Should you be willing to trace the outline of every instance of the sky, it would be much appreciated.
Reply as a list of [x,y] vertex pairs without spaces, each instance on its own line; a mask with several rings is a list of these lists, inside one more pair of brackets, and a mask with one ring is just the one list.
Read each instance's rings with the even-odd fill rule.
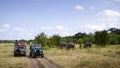
[[0,0],[0,40],[15,40],[24,39],[28,40],[30,39],[34,39],[36,35],[41,34],[39,33],[43,32],[49,37],[55,34],[58,34],[62,36],[68,36],[73,35],[79,32],[84,32],[88,33],[90,32],[94,33],[95,31],[106,30],[110,28],[120,28],[120,0]]

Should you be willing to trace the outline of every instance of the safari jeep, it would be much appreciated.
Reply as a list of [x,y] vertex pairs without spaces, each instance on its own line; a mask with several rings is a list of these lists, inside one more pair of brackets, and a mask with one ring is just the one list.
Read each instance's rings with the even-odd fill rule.
[[42,48],[39,44],[34,44],[30,46],[30,57],[35,58],[38,56],[41,56],[43,59],[44,55]]
[[25,41],[22,40],[18,42],[17,39],[14,46],[14,54],[15,58],[17,56],[26,56],[26,48]]

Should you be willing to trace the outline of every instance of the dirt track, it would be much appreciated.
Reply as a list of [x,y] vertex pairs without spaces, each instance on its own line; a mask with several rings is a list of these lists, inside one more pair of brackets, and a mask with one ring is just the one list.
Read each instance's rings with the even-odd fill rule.
[[45,58],[39,58],[41,59],[37,59],[41,61],[41,62],[45,67],[46,68],[59,68],[59,67],[49,61]]
[[52,63],[48,60],[45,58],[39,58],[41,57],[35,58],[30,58],[29,55],[29,51],[27,51],[27,55],[29,60],[29,67],[32,68],[61,68]]
[[29,56],[29,50],[27,50],[27,55],[26,53],[28,60],[29,58],[29,67],[32,68],[43,68],[40,63],[40,61],[36,60],[38,59],[32,58]]
[[30,64],[30,68],[43,68],[42,63],[41,65],[40,61],[38,61],[38,60],[33,58],[29,58]]

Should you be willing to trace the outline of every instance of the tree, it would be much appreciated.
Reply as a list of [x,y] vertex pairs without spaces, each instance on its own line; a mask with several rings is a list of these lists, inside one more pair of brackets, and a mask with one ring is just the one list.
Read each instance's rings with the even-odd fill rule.
[[37,44],[41,44],[42,47],[45,47],[47,44],[47,35],[46,37],[45,33],[41,32],[43,33],[41,33],[35,37],[35,41]]
[[80,38],[87,37],[89,36],[85,33],[84,33],[78,32],[80,33],[74,34],[76,35],[72,36],[78,40]]
[[50,37],[47,41],[47,45],[50,47],[48,48],[55,47],[55,45],[54,41],[52,37]]
[[120,34],[118,37],[118,42],[120,45]]
[[88,41],[93,42],[94,42],[94,34],[93,33],[89,33],[88,36]]
[[59,35],[54,35],[51,37],[51,41],[53,41],[55,45],[55,46],[59,46],[61,42],[61,36]]
[[115,28],[111,28],[107,30],[110,31],[112,33],[114,33],[120,35],[120,29]]
[[89,41],[93,42],[94,40],[94,35],[91,33],[88,34],[79,32],[80,33],[75,34],[73,37],[75,41],[80,39],[81,37],[82,41]]
[[120,29],[115,28],[111,28],[107,30],[111,33],[109,33],[110,37],[110,43],[108,44],[120,44]]
[[111,33],[109,34],[110,38],[109,44],[115,45],[120,43],[119,42],[120,35],[118,35],[114,33]]
[[73,36],[65,36],[67,37],[62,37],[62,42],[74,42],[74,40]]
[[80,37],[77,41],[77,42],[79,45],[79,47],[83,47],[82,46],[83,41]]
[[94,35],[95,43],[98,45],[102,45],[100,44],[101,42],[101,35],[100,37],[101,33],[102,32],[97,31],[96,33],[95,31],[95,37]]
[[106,30],[102,30],[104,31],[99,31],[95,32],[95,34],[94,39],[95,37],[95,42],[97,45],[104,46],[109,42],[109,36]]

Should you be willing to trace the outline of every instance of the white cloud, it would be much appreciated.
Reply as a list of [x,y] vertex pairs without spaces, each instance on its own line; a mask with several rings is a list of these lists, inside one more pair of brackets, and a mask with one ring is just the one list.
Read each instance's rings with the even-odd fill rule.
[[63,36],[68,36],[72,35],[68,32],[63,32],[63,34],[62,32]]
[[[107,10],[104,10],[100,12],[99,11],[97,15],[99,17],[99,19],[101,22],[103,22],[109,25],[109,24],[114,24],[114,26],[113,27],[117,26],[118,27],[117,25],[120,25],[120,12],[119,11],[109,10],[107,9]],[[120,26],[119,26],[120,27]]]
[[34,34],[34,30],[32,29],[22,29],[17,27],[13,29],[16,31],[21,35],[27,35],[25,36],[30,35]]
[[42,27],[42,29],[47,30],[56,30],[61,31],[65,29],[65,27],[60,25],[56,25],[58,26],[46,26]]
[[68,36],[73,35],[71,33],[66,31],[61,31],[63,32],[57,32],[54,34],[60,34],[58,35],[65,37],[63,36]]
[[22,38],[25,39],[33,39],[34,37],[37,33],[32,29],[24,29],[17,27],[15,27],[14,30],[15,31],[14,35],[19,36],[22,40]]
[[106,9],[108,10],[105,10],[101,12],[98,13],[98,15],[100,15],[110,17],[120,17],[120,12],[112,10]]
[[23,29],[16,27],[15,26],[14,30],[20,32],[24,31],[23,30]]
[[51,30],[52,28],[53,27],[47,26],[46,29]]
[[61,25],[58,25],[54,26],[46,26],[42,27],[43,31],[49,36],[51,36],[55,34],[58,34],[62,36],[68,36],[73,34],[74,33],[72,29],[73,28],[69,28]]
[[84,10],[85,8],[84,7],[80,5],[76,5],[74,8],[77,10]]
[[62,26],[56,26],[54,27],[56,30],[60,30],[60,31],[64,30],[64,27]]
[[120,28],[120,24],[112,23],[101,23],[97,24],[89,24],[82,26],[80,26],[81,33],[82,32],[88,32],[86,33],[92,32],[104,30],[106,30],[110,28],[114,28],[112,27],[116,28]]
[[43,27],[42,28],[42,29],[47,30],[52,30],[54,28],[50,26],[45,26]]
[[110,28],[114,28],[112,27],[116,28],[120,28],[120,12],[118,11],[110,10],[106,9],[108,10],[104,10],[100,12],[99,11],[97,15],[100,21],[99,22],[101,23],[95,24],[89,24],[82,26],[80,26],[81,31],[88,32],[93,32],[102,30],[106,30]]
[[[3,34],[0,34],[4,36],[0,36],[2,39],[29,39],[33,39],[36,34],[36,32],[32,29],[30,29],[20,28],[16,26],[17,27],[12,27],[8,24],[4,24],[0,26],[0,33],[1,33]],[[7,38],[5,38],[5,37],[6,37]]]
[[12,35],[14,34],[10,32],[9,34],[8,32],[8,35]]
[[3,27],[8,28],[11,26],[8,24],[4,24]]
[[105,24],[96,24],[98,25],[94,24],[86,24],[88,25],[80,26],[80,28],[83,32],[87,32],[87,33],[96,31],[100,30],[98,31],[103,30],[104,30],[105,26]]
[[120,23],[108,23],[110,24],[106,25],[106,29],[110,28],[114,28],[112,27],[116,28],[120,28]]
[[0,26],[0,32],[4,32],[7,31],[10,26],[9,24],[2,24],[4,25]]

